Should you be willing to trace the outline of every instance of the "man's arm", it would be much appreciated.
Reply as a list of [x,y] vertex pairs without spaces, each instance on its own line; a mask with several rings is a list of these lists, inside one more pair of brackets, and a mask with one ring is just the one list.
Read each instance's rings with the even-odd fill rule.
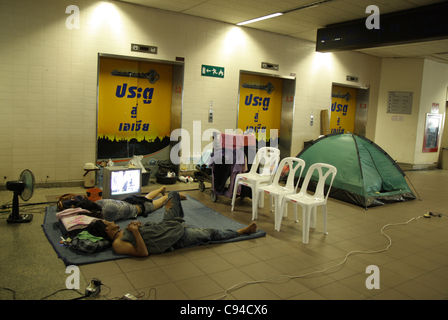
[[125,229],[132,232],[136,241],[136,245],[135,246],[129,242],[123,241],[120,239],[114,241],[112,245],[113,248],[116,253],[123,254],[131,255],[139,257],[145,257],[149,255],[148,251],[139,231],[138,230],[138,225],[131,224]]

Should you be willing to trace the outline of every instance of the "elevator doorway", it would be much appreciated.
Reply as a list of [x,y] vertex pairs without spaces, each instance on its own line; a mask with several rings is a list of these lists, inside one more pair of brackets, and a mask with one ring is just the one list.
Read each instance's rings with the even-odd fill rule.
[[290,77],[241,71],[240,76],[237,122],[237,128],[242,132],[255,135],[259,145],[266,145],[277,146],[280,150],[282,157],[286,157],[291,155],[291,142],[294,111],[295,87],[295,77]]
[[351,132],[357,135],[366,136],[367,117],[369,102],[369,88],[349,86],[340,84],[333,83],[332,88],[332,100],[330,116],[330,133],[342,133]]

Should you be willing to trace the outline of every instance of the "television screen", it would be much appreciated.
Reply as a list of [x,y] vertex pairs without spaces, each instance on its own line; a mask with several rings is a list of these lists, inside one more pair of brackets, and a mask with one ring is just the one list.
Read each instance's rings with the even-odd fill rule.
[[140,191],[140,170],[127,170],[125,171],[119,171],[111,172],[111,195],[124,194],[128,194]]
[[103,199],[114,199],[121,200],[128,196],[133,195],[141,195],[141,178],[142,176],[141,169],[137,168],[128,168],[117,166],[113,167],[108,167],[104,168],[103,175]]

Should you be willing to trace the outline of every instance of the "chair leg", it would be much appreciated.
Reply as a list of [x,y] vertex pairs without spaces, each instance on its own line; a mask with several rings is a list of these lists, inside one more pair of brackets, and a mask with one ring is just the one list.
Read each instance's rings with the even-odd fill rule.
[[302,221],[303,227],[303,242],[304,244],[308,244],[309,240],[310,219],[312,209],[308,207],[304,207],[306,208],[303,208],[303,223]]
[[275,211],[274,209],[275,215],[275,230],[280,231],[280,228],[282,220],[283,215],[282,212],[282,204],[280,200],[278,194],[274,199]]
[[236,177],[234,184],[234,188],[232,198],[231,207],[231,211],[235,210],[234,209],[234,205],[236,196],[236,194],[238,187],[238,183],[239,179],[237,178]]
[[288,202],[286,202],[284,206],[284,210],[282,211],[283,213],[283,217],[287,217],[288,211]]
[[252,220],[256,220],[258,216],[258,192],[256,192],[255,187],[256,186],[252,186]]
[[310,228],[311,228],[315,229],[316,227],[316,218],[317,206],[315,206],[311,208],[310,217]]
[[286,207],[286,203],[287,203],[286,199],[282,198],[282,199],[278,201],[280,208],[278,209],[280,210],[275,212],[275,230],[280,231],[281,224],[283,216],[284,208]]
[[[263,208],[264,206],[264,191],[263,194],[260,196],[259,194],[258,201],[258,208]],[[259,184],[256,184],[256,182],[254,187],[257,191],[258,189]]]
[[323,217],[324,233],[324,234],[328,234],[327,229],[327,209],[326,205],[323,205],[322,207]]

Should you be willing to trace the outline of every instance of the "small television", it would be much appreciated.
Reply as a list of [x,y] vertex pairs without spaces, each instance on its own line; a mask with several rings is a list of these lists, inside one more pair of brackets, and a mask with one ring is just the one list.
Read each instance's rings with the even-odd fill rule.
[[141,194],[142,168],[128,168],[121,166],[116,166],[112,167],[105,167],[103,171],[103,190],[102,199],[112,199],[121,200],[131,195],[136,195],[140,196]]

